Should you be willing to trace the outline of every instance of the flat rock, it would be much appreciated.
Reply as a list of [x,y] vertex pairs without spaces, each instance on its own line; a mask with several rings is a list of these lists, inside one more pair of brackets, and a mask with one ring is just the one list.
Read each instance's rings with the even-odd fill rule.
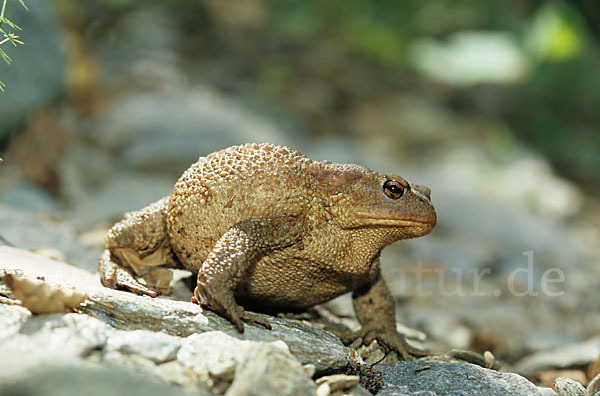
[[[23,377],[27,377],[32,370],[46,366],[53,366],[61,364],[78,364],[89,352],[103,348],[109,334],[114,330],[104,323],[87,315],[75,314],[49,314],[32,316],[21,324],[18,332],[0,340],[0,356],[2,356],[2,370],[0,370],[0,386]],[[4,322],[4,317],[0,317],[0,327]]]
[[247,350],[245,359],[238,367],[233,383],[226,392],[226,396],[265,395],[294,396],[308,396],[315,395],[315,383],[305,374],[301,365],[288,351],[278,346],[274,343],[256,343]]
[[287,345],[281,341],[275,341],[269,342],[261,341],[241,340],[232,335],[219,331],[211,331],[209,332],[192,334],[184,339],[180,350],[177,355],[177,360],[201,375],[207,373],[217,373],[221,376],[230,371],[235,372],[236,368],[245,361],[249,351],[255,346],[260,343],[264,344],[269,344],[274,348],[278,348],[283,351],[289,351]]
[[12,305],[0,304],[0,343],[19,332],[21,327],[26,320],[31,317],[31,313],[27,309],[17,305]]
[[377,396],[406,395],[428,395],[435,396],[450,395],[455,396],[464,395],[493,396],[529,395],[533,396],[541,394],[534,384],[517,374],[500,372],[479,367],[471,364],[420,362],[398,362],[378,368],[382,373],[385,384],[384,388],[379,392]]
[[[32,277],[43,276],[47,282],[70,285],[88,294],[88,299],[82,308],[84,312],[120,330],[139,330],[148,331],[147,342],[152,341],[153,349],[158,348],[154,338],[161,337],[165,339],[157,343],[163,346],[153,355],[145,349],[144,338],[135,333],[127,335],[115,334],[109,344],[109,349],[120,352],[138,354],[155,362],[170,360],[178,349],[178,343],[173,337],[187,337],[193,334],[214,331],[222,331],[240,340],[271,342],[281,340],[286,344],[292,354],[303,364],[314,364],[318,373],[341,369],[347,365],[347,351],[339,339],[331,333],[293,320],[264,316],[271,324],[273,330],[267,330],[260,326],[246,325],[245,334],[239,334],[227,320],[190,302],[140,296],[130,293],[108,289],[101,286],[97,276],[67,264],[16,248],[0,246],[0,270],[13,273],[20,273]],[[14,334],[19,330],[23,315],[28,313],[21,308],[10,307],[5,309],[8,318],[4,327],[7,335]],[[161,332],[166,334],[156,335],[148,335],[154,332]],[[41,320],[36,317],[32,321]],[[78,315],[90,319],[83,315]]]
[[582,342],[565,345],[561,347],[556,347],[546,350],[537,352],[527,356],[520,360],[515,367],[515,371],[527,376],[533,375],[539,371],[554,369],[561,369],[586,365],[597,359],[600,352],[600,337],[595,337]]
[[[73,224],[84,229],[89,229],[108,220],[117,220],[122,218],[126,212],[138,210],[171,193],[172,189],[178,177],[149,176],[139,172],[123,172],[113,175],[103,183],[98,183],[92,188],[85,190],[74,205],[65,214]],[[64,166],[77,167],[77,163]],[[89,175],[85,174],[79,177],[86,177]]]
[[102,288],[98,276],[90,272],[45,256],[14,247],[4,246],[0,246],[0,276],[4,273],[11,273],[17,275],[23,275],[34,279],[38,277],[43,277],[48,283],[70,285],[83,292],[88,293]]
[[[183,393],[180,387],[169,385],[123,370],[107,369],[84,361],[77,364],[63,365],[56,367],[46,367],[40,370],[33,370],[27,377],[16,381],[0,389],[0,396],[58,396],[74,394],[79,394],[89,396],[103,396],[107,395],[124,396],[178,396]],[[210,396],[210,392],[200,392],[196,391],[195,395]]]
[[175,359],[181,346],[181,339],[161,332],[155,332],[144,330],[134,330],[132,331],[121,331],[117,332],[108,338],[105,349],[108,351],[117,351],[124,354],[130,354],[139,355],[152,361],[157,364],[173,360]]
[[[174,83],[166,89],[159,89],[126,96],[115,102],[99,117],[96,126],[90,136],[97,144],[117,153],[129,167],[148,170],[168,170],[180,172],[202,155],[236,144],[252,141],[284,142],[286,138],[272,123],[249,111],[235,101],[207,87],[195,87]],[[164,118],[164,114],[170,114],[169,119]]]
[[338,338],[329,332],[311,327],[292,320],[282,319],[264,315],[271,325],[272,331],[256,325],[246,325],[244,334],[239,334],[227,320],[209,311],[203,310],[198,305],[183,301],[173,301],[168,299],[143,297],[130,293],[106,289],[101,289],[90,294],[88,302],[84,306],[83,311],[108,323],[113,327],[124,330],[139,330],[162,331],[174,336],[187,337],[193,334],[214,331],[222,331],[231,336],[243,340],[270,342],[280,340],[287,344],[291,353],[303,364],[314,363],[318,372],[342,369],[347,363],[346,349]]
[[315,391],[315,385],[307,375],[299,361],[290,353],[286,344],[281,341],[255,341],[239,339],[232,335],[219,331],[191,335],[184,340],[177,356],[177,360],[203,378],[208,378],[214,393],[221,394],[226,391],[226,395],[313,395]]
[[[65,261],[90,272],[95,272],[98,258],[101,253],[85,247],[79,242],[75,228],[70,225],[60,221],[51,220],[48,216],[44,216],[36,213],[0,204],[0,235],[6,243],[18,248],[27,250],[44,249],[50,249],[64,254]],[[13,259],[10,254],[16,252],[3,250],[0,257],[0,268],[9,265]],[[4,244],[1,239],[0,244]],[[19,258],[24,257],[19,254]]]

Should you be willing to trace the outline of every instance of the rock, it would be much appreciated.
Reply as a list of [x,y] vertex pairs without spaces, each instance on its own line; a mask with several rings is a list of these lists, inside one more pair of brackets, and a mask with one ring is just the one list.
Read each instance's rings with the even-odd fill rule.
[[63,48],[63,33],[50,3],[43,0],[30,0],[26,3],[30,11],[27,11],[17,3],[9,3],[6,10],[6,15],[11,21],[20,26],[23,30],[15,32],[25,44],[14,48],[11,44],[1,46],[14,61],[8,68],[3,60],[1,81],[6,84],[5,93],[0,93],[3,97],[0,109],[0,141],[24,123],[25,119],[38,109],[49,104],[58,97],[63,88],[63,79],[66,67],[66,59]]
[[[65,260],[74,265],[95,273],[100,251],[87,248],[80,243],[74,228],[66,223],[52,220],[46,216],[10,207],[0,204],[0,235],[5,241],[4,243],[26,250],[41,249],[55,249],[65,254]],[[11,261],[0,260],[0,266],[4,266]]]
[[600,374],[597,374],[589,383],[587,387],[587,391],[590,395],[594,395],[599,392],[600,392]]
[[110,176],[104,184],[97,185],[87,191],[77,200],[75,205],[67,211],[66,215],[74,225],[86,229],[108,221],[113,221],[122,219],[125,213],[129,211],[139,210],[153,202],[171,193],[173,186],[178,178],[171,178],[156,176],[149,176],[135,172],[122,172]]
[[[178,384],[191,391],[206,388],[192,372],[186,372],[182,365],[174,360],[181,343],[179,338],[165,334],[146,331],[119,331],[94,318],[80,314],[59,314],[31,316],[30,312],[19,306],[0,304],[0,355],[2,359],[3,368],[0,372],[0,388],[4,385],[19,379],[28,377],[33,370],[61,365],[79,365],[88,362],[95,362],[105,366],[134,371],[149,378]],[[176,364],[164,364],[165,360]]]
[[260,395],[301,396],[315,395],[315,386],[311,379],[305,375],[302,366],[290,353],[276,343],[255,343],[247,350],[244,361],[239,365],[233,382],[227,391],[225,396]]
[[314,385],[310,379],[305,373],[301,364],[290,353],[286,344],[281,341],[257,341],[243,340],[223,332],[217,331],[191,335],[184,340],[181,348],[177,355],[177,360],[198,374],[201,378],[207,378],[212,391],[220,395],[226,391],[228,395],[298,394],[303,395],[314,394]]
[[180,338],[159,332],[154,332],[143,330],[136,330],[127,332],[121,331],[115,333],[107,339],[106,351],[118,351],[125,354],[132,354],[142,356],[158,364],[173,360],[177,357],[177,353],[181,346],[181,342]]
[[129,166],[137,169],[166,171],[179,174],[200,156],[233,145],[248,142],[262,142],[283,143],[285,139],[273,125],[248,111],[234,101],[215,91],[205,87],[190,88],[188,85],[174,84],[165,89],[137,93],[118,100],[101,116],[91,136],[99,145],[119,154],[120,158]]
[[57,213],[57,206],[56,204],[48,192],[37,186],[22,180],[18,182],[7,186],[5,184],[0,190],[0,204],[22,210],[49,213]]
[[454,349],[447,352],[448,358],[462,361],[480,366],[480,367],[498,370],[501,366],[495,361],[495,357],[490,351],[485,351],[483,355],[472,351],[464,350],[460,350]]
[[94,350],[101,349],[104,345],[109,335],[113,330],[103,322],[85,315],[75,314],[48,314],[30,317],[22,323],[18,333],[0,340],[0,352],[3,368],[0,372],[0,385],[28,376],[31,370],[45,366],[53,366],[61,364],[78,364],[85,355]]
[[345,392],[346,395],[353,396],[371,396],[372,394],[360,385],[358,385],[354,387]]
[[[225,373],[236,369],[237,365],[242,363],[247,355],[247,351],[255,345],[261,343],[265,344],[269,342],[263,342],[240,339],[232,335],[219,331],[209,331],[209,332],[193,334],[185,338],[176,358],[186,366],[201,374],[211,372],[219,376],[225,376]],[[279,341],[274,341],[276,347],[284,351],[288,350],[287,346]],[[212,353],[216,350],[219,353]]]
[[540,390],[541,396],[556,396],[556,392],[551,388],[543,387],[538,387],[539,392]]
[[523,375],[531,376],[542,370],[561,369],[586,365],[594,361],[600,353],[600,337],[595,337],[586,341],[553,348],[545,351],[541,351],[527,356],[520,360],[515,366],[515,370]]
[[433,395],[477,395],[481,396],[542,395],[536,386],[523,377],[513,373],[503,373],[469,364],[422,362],[399,362],[377,368],[382,372],[385,384],[378,396],[396,395],[401,394],[414,395],[429,392]]
[[597,356],[599,357],[589,364],[587,368],[586,373],[587,378],[592,379],[596,377],[600,374],[600,356]]
[[185,391],[190,393],[197,392],[202,389],[206,393],[211,393],[207,384],[204,382],[188,368],[184,366],[181,362],[174,360],[158,365],[154,371],[154,373],[160,380],[168,383],[181,385]]
[[569,369],[563,370],[556,370],[542,371],[536,374],[536,384],[543,386],[553,386],[557,378],[567,378],[578,382],[585,385],[588,381],[585,372],[581,370]]
[[23,275],[30,278],[42,277],[47,283],[69,285],[84,293],[89,293],[93,291],[103,289],[97,275],[76,267],[41,255],[17,248],[6,246],[0,246],[0,275],[6,273],[10,273],[14,275]]
[[554,383],[554,389],[557,396],[588,396],[588,393],[584,387],[584,386],[579,383],[578,382],[568,378],[557,378]]
[[117,351],[105,351],[103,350],[100,356],[96,356],[88,360],[95,361],[100,363],[106,367],[122,369],[132,371],[152,377],[159,377],[155,374],[156,368],[156,364],[151,360],[139,355],[121,353]]
[[163,331],[171,335],[185,337],[198,333],[220,330],[233,337],[245,340],[270,342],[280,340],[286,343],[291,353],[303,364],[314,363],[318,372],[338,370],[347,365],[347,354],[345,348],[337,337],[326,331],[309,327],[292,320],[263,316],[271,323],[272,331],[257,325],[246,325],[244,334],[240,335],[227,320],[209,311],[204,311],[197,305],[188,302],[138,296],[130,293],[106,289],[102,289],[90,294],[89,300],[83,308],[83,311],[108,323],[112,326],[124,330],[134,330],[141,329],[155,331]]
[[[107,395],[126,396],[177,396],[183,394],[180,387],[168,385],[159,382],[124,370],[108,369],[84,362],[78,362],[77,364],[53,366],[32,371],[26,377],[13,382],[7,386],[0,388],[0,396],[60,396],[70,394],[80,394],[88,396],[103,396]],[[200,396],[210,396],[210,392],[195,392]]]
[[1,343],[18,333],[23,325],[31,316],[31,312],[21,306],[15,305],[0,304],[0,343]]

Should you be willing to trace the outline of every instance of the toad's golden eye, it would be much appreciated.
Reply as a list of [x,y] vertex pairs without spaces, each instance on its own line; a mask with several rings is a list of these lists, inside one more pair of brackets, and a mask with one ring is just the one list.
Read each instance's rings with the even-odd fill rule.
[[395,200],[400,198],[404,195],[405,188],[399,181],[395,180],[386,180],[383,185],[383,190],[386,195],[390,198]]

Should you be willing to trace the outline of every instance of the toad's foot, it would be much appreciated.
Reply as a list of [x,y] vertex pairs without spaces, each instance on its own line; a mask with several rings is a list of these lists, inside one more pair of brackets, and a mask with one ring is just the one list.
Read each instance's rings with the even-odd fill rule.
[[245,311],[242,307],[234,303],[224,304],[218,302],[213,298],[210,299],[210,303],[207,303],[207,296],[200,293],[199,289],[197,286],[194,291],[194,295],[191,299],[191,303],[197,303],[215,312],[221,316],[229,320],[236,328],[239,333],[244,333],[244,327],[243,322],[259,324],[268,330],[272,328],[269,322],[265,319],[256,314]]
[[404,336],[398,333],[395,329],[389,328],[381,328],[376,325],[371,325],[365,326],[356,331],[341,334],[340,338],[345,345],[348,345],[357,339],[362,338],[362,344],[369,345],[376,339],[382,345],[389,350],[395,351],[406,361],[412,361],[419,357],[427,356],[429,353],[418,348],[412,346],[408,344]]
[[148,288],[137,281],[129,271],[112,261],[111,262],[110,252],[106,250],[100,259],[98,265],[98,271],[101,283],[106,287],[117,289],[123,289],[142,295],[147,295],[151,297],[157,297],[158,293],[155,291]]

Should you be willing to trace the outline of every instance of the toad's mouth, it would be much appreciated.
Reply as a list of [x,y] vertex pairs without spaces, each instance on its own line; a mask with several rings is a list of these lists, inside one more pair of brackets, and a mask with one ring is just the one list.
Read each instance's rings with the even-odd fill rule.
[[357,212],[353,214],[357,220],[365,225],[379,225],[383,226],[406,227],[421,227],[425,225],[433,227],[436,223],[436,215],[418,218],[395,218],[387,216],[385,217],[381,216],[377,216],[367,212]]

